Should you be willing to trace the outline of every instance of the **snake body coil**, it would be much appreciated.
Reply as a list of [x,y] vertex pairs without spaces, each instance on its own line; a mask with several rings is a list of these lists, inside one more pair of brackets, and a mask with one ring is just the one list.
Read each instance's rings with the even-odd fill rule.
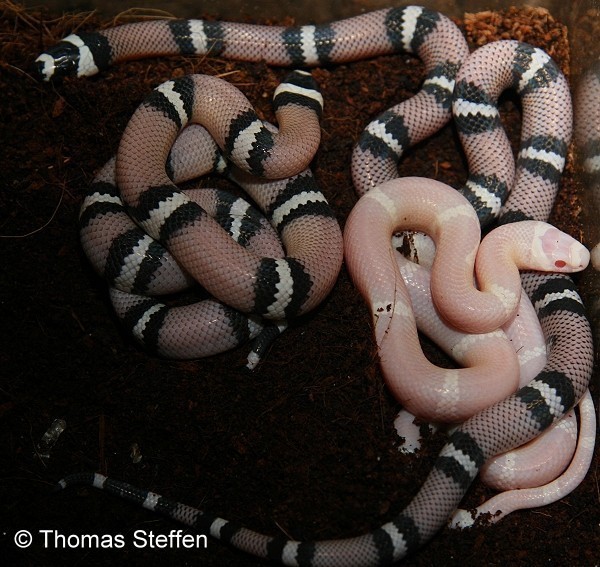
[[[134,114],[123,136],[117,157],[98,173],[82,209],[82,243],[97,270],[108,278],[116,311],[138,340],[161,354],[176,358],[196,358],[231,348],[264,330],[263,318],[275,320],[280,327],[286,319],[308,311],[320,303],[329,292],[340,270],[342,255],[341,233],[335,217],[309,170],[301,171],[313,155],[318,138],[321,98],[309,74],[294,71],[278,88],[274,98],[281,129],[262,123],[239,91],[221,79],[198,75],[167,82],[156,89]],[[286,257],[276,248],[277,257],[269,257],[231,241],[231,235],[200,204],[177,189],[171,180],[182,181],[216,168],[223,171],[225,162],[213,139],[228,159],[239,164],[237,177],[276,228],[286,249],[294,256]],[[191,276],[225,304],[206,302],[171,309],[154,299],[141,298],[131,292],[151,294],[174,292],[189,282]],[[186,123],[203,123],[210,131],[210,139],[204,133],[193,138],[188,134],[171,148]],[[281,172],[283,180],[257,181],[253,175]],[[313,142],[304,143],[302,133],[313,124]],[[249,206],[243,204],[244,216],[236,221],[243,224]],[[202,147],[187,157],[189,147]],[[130,217],[144,230],[137,229]]]

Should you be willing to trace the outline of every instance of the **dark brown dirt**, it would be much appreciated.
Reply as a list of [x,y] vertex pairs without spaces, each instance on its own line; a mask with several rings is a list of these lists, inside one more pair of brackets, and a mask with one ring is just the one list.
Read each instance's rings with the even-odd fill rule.
[[[17,5],[2,0],[0,4],[1,173],[0,212],[2,347],[0,351],[0,538],[5,565],[161,565],[255,565],[261,563],[211,539],[206,549],[136,549],[132,543],[135,529],[164,534],[181,526],[93,489],[81,488],[53,494],[52,485],[65,474],[94,469],[205,509],[265,533],[317,539],[359,534],[390,519],[412,498],[427,473],[443,439],[433,437],[418,459],[400,455],[391,423],[399,407],[386,390],[379,371],[367,312],[344,270],[328,301],[281,336],[255,373],[244,370],[246,348],[201,361],[169,362],[143,352],[122,332],[112,312],[103,283],[93,274],[79,246],[77,218],[82,192],[96,170],[112,155],[129,116],[151,88],[167,79],[194,71],[223,76],[244,91],[266,119],[273,119],[269,98],[285,71],[259,63],[243,64],[208,58],[175,58],[121,64],[94,78],[43,86],[25,72],[39,52],[75,27],[90,29],[109,24],[95,16],[58,18],[20,10]],[[445,529],[405,565],[598,565],[600,545],[599,457],[597,453],[585,482],[562,501],[538,510],[514,513],[496,525],[458,533]],[[313,168],[342,225],[355,201],[349,174],[350,151],[363,127],[375,114],[418,91],[423,66],[413,57],[399,55],[314,70],[326,101],[322,145]],[[463,157],[452,126],[407,153],[399,174],[433,177],[459,187],[466,177]],[[62,534],[123,534],[126,548],[103,550],[48,548],[39,530],[55,530]],[[570,167],[552,221],[576,236],[581,234],[577,185]],[[566,35],[548,33],[560,25],[546,18],[541,26],[513,26],[515,13],[508,29],[520,29],[525,40],[553,49]],[[64,418],[68,427],[45,460],[35,454],[39,440],[55,418]],[[516,143],[519,126],[519,103],[508,94],[501,102],[504,119]],[[13,543],[13,533],[24,528],[34,534],[33,546],[19,551]],[[476,481],[464,503],[475,506],[491,494]],[[143,459],[134,464],[130,453],[136,443]]]

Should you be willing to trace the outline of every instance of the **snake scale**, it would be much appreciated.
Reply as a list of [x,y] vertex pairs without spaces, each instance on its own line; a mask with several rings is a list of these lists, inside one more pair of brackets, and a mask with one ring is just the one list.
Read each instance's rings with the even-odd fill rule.
[[[476,85],[459,85],[455,92],[456,76],[469,52],[457,26],[441,14],[416,6],[381,10],[327,25],[284,28],[194,20],[135,23],[96,33],[71,35],[38,58],[38,74],[44,81],[60,75],[89,75],[123,59],[153,55],[210,53],[233,59],[265,60],[274,65],[313,66],[347,61],[392,52],[414,53],[425,62],[426,78],[411,114],[405,113],[406,106],[383,114],[367,127],[364,138],[359,142],[353,162],[354,181],[358,188],[366,171],[366,191],[390,173],[405,148],[433,132],[419,123],[432,112],[433,131],[449,120],[453,90],[457,102],[474,95],[467,105],[471,111],[457,110],[458,121],[471,126],[464,129],[468,136],[486,135],[498,121],[488,113],[494,98]],[[512,395],[471,417],[450,436],[418,494],[402,512],[385,524],[361,536],[330,541],[300,542],[262,535],[202,511],[95,473],[74,474],[62,480],[61,487],[83,482],[112,492],[209,534],[250,553],[291,565],[386,565],[405,557],[427,541],[447,522],[486,459],[532,439],[567,412],[585,394],[592,370],[591,334],[582,303],[571,279],[564,275],[527,272],[521,275],[523,289],[531,297],[550,347],[547,365],[535,379]],[[522,146],[517,170],[549,180],[544,191],[554,197],[560,162],[552,159],[568,146],[568,135],[558,135],[550,146],[534,135]],[[534,80],[520,80],[521,96],[536,99],[538,82],[554,82],[554,64],[525,46],[512,44],[508,49],[511,63],[508,73],[518,69]],[[487,208],[501,214],[501,222],[524,219],[545,220],[546,209],[540,211],[534,199],[516,190],[508,197],[511,171],[508,180],[491,180],[501,189],[494,204]],[[169,85],[168,104],[161,109],[176,123],[189,115],[183,94]],[[480,174],[469,185],[480,202]],[[131,187],[133,205],[145,189]],[[138,216],[147,221],[158,200]],[[175,197],[168,184],[167,200]],[[167,159],[163,149],[159,159]]]

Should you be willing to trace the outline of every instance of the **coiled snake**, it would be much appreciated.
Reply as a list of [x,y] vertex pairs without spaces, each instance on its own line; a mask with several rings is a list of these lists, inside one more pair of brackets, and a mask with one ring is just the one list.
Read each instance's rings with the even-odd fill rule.
[[[140,341],[163,355],[178,358],[195,358],[226,350],[259,333],[264,326],[260,318],[275,320],[279,326],[287,319],[310,310],[324,299],[334,284],[341,265],[341,233],[333,213],[306,166],[317,148],[321,99],[309,75],[295,71],[278,89],[274,99],[280,123],[280,131],[262,123],[239,91],[221,79],[198,75],[167,82],[157,88],[137,110],[124,133],[116,160],[112,160],[99,173],[90,188],[81,213],[83,247],[98,272],[106,276],[112,287],[111,296],[117,313]],[[238,170],[237,177],[272,222],[291,256],[270,258],[235,244],[225,230],[203,208],[174,185],[164,169],[169,155],[169,174],[178,182],[213,169],[226,167],[211,138],[187,134],[171,151],[178,132],[189,122],[206,124],[229,158],[254,174],[266,175],[270,171],[281,172],[285,180],[260,182]],[[227,306],[211,301],[171,309],[154,299],[140,298],[139,293],[170,293],[188,285],[190,275]],[[305,143],[299,125],[314,127],[311,142]],[[235,205],[245,211],[236,223],[248,223],[247,205]],[[182,275],[173,256],[187,269]],[[190,146],[197,149],[189,155]]]
[[[81,482],[104,488],[219,538],[255,555],[277,560],[290,565],[382,565],[401,559],[433,536],[448,519],[486,459],[533,438],[572,407],[586,391],[592,368],[591,338],[581,301],[571,280],[560,274],[524,273],[521,278],[523,289],[530,295],[539,315],[545,335],[553,339],[547,367],[529,384],[515,394],[475,415],[452,434],[417,496],[396,518],[371,532],[355,538],[303,543],[258,534],[201,511],[96,474],[72,475],[61,482],[62,487]],[[400,50],[414,52],[425,61],[428,72],[419,116],[431,105],[438,116],[437,127],[447,120],[456,73],[467,54],[466,45],[459,31],[443,16],[418,7],[412,6],[379,11],[325,26],[306,26],[298,28],[275,28],[195,21],[156,22],[133,25],[88,35],[71,36],[38,60],[40,76],[47,79],[58,73],[88,74],[120,59],[148,54],[199,53],[211,49],[225,57],[253,59],[262,58],[274,64],[312,65],[347,60]],[[402,124],[408,117],[395,112],[367,127],[369,142],[358,146],[369,164],[369,179],[382,163],[379,151],[383,151],[386,160],[396,161],[404,146],[394,128],[399,124],[411,143],[419,139],[419,134]],[[527,217],[537,220],[544,216],[529,199],[515,192],[503,207],[505,221]],[[533,145],[520,156],[520,165],[535,162],[533,154],[554,150]],[[151,33],[159,38],[157,47],[149,49],[147,41]],[[548,77],[550,64],[542,61],[540,76]],[[255,43],[238,41],[248,35],[262,40]],[[486,106],[487,100],[475,100],[475,110]],[[526,86],[525,96],[536,96],[535,90]],[[548,191],[556,191],[555,180],[551,180]],[[474,114],[485,122],[485,113]],[[445,54],[440,61],[432,61],[441,54]],[[510,47],[522,54],[523,48]],[[529,60],[540,63],[536,55]]]

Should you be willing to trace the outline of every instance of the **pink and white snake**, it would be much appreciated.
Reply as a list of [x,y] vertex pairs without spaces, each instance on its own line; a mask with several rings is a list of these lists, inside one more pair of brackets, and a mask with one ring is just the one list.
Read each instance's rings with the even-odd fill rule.
[[[420,125],[431,113],[435,130],[449,119],[453,90],[457,124],[475,147],[498,129],[498,118],[489,112],[494,106],[494,92],[488,92],[488,83],[463,79],[454,87],[457,72],[469,53],[460,31],[444,16],[417,6],[382,10],[327,25],[286,28],[191,20],[140,23],[89,34],[71,35],[37,59],[38,73],[45,81],[64,74],[88,75],[124,59],[151,55],[211,53],[234,59],[266,60],[270,64],[304,66],[334,63],[398,51],[415,53],[424,61],[427,73],[422,93],[416,99],[410,115],[397,108],[372,122],[357,147],[353,168],[355,183],[359,186],[365,173],[367,190],[391,173],[403,150],[431,132]],[[581,300],[572,281],[566,275],[525,272],[520,276],[523,289],[531,298],[551,347],[545,369],[525,387],[468,419],[450,437],[417,496],[398,516],[371,532],[354,538],[313,542],[299,542],[258,534],[196,509],[98,474],[81,473],[65,478],[60,487],[83,482],[103,488],[208,533],[250,553],[292,565],[383,565],[399,560],[427,541],[446,523],[487,458],[524,443],[538,435],[573,407],[586,391],[592,368],[591,336]],[[482,214],[501,212],[501,222],[524,219],[545,220],[554,198],[569,136],[566,132],[532,133],[523,143],[517,166],[520,177],[543,179],[537,200],[516,189],[501,207],[512,186],[510,166],[500,175],[486,169],[491,159],[484,156],[482,166],[469,162],[474,174],[463,191]],[[508,59],[508,75],[519,77],[517,87],[524,101],[536,101],[561,78],[550,58],[528,46],[511,42],[500,48]],[[160,198],[143,199],[148,184],[138,188],[133,178],[127,192],[140,221],[158,236],[162,222],[155,223],[151,213],[156,205],[175,196],[171,184]],[[161,109],[153,102],[145,114],[170,113],[183,123],[187,113],[184,93],[175,88],[180,104]],[[123,166],[135,159],[137,148],[131,157],[117,159],[117,177],[129,178]],[[548,100],[541,105],[554,117],[570,113],[570,107],[548,108]],[[377,307],[394,311],[394,294]],[[488,65],[479,69],[479,77],[488,75]],[[166,157],[163,149],[156,159],[164,164]],[[361,264],[361,259],[348,256],[349,261]],[[175,139],[174,129],[170,127],[170,143]],[[149,201],[151,206],[140,207],[141,201]],[[163,177],[152,182],[167,184]]]

